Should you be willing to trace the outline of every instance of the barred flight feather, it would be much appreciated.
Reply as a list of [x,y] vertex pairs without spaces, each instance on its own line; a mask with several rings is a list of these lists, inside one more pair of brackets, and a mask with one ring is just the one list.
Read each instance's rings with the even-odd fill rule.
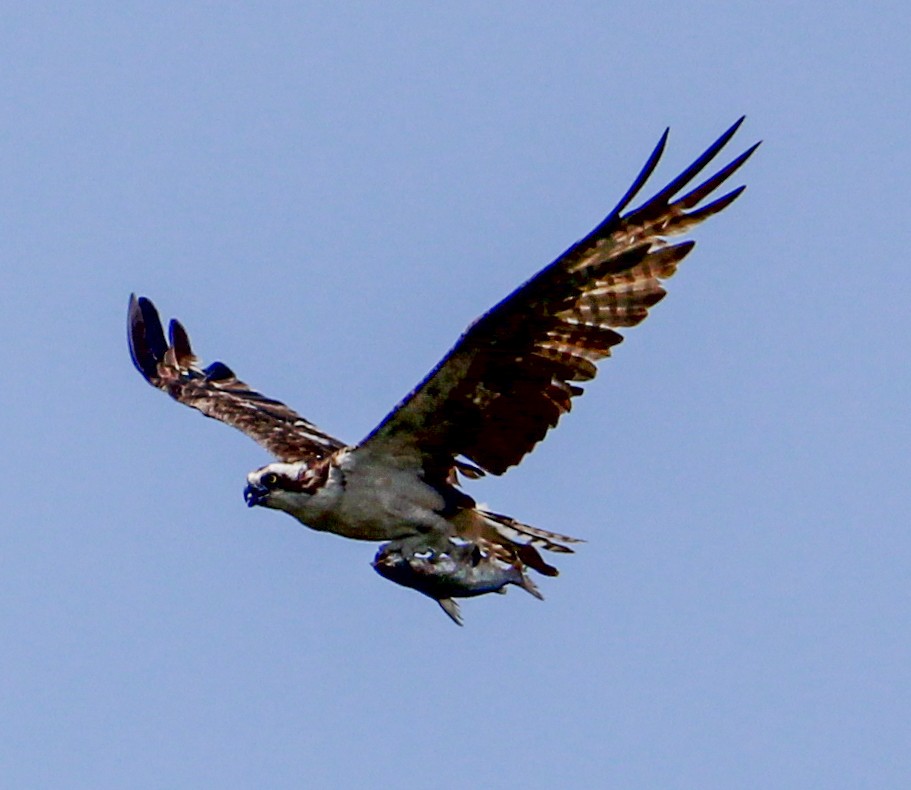
[[187,332],[177,320],[171,320],[169,327],[169,340],[166,340],[158,313],[151,301],[134,295],[130,299],[128,340],[134,365],[148,382],[178,401],[198,410],[207,416],[230,425],[246,434],[282,461],[289,462],[322,458],[344,446],[342,442],[324,433],[287,406],[254,390],[238,379],[230,368],[219,361],[202,370],[192,350]]
[[582,539],[533,527],[522,523],[511,517],[484,510],[479,510],[480,515],[501,535],[514,543],[530,545],[557,553],[573,553],[573,549],[563,544],[584,543]]
[[638,325],[665,295],[663,284],[694,246],[692,240],[670,245],[667,241],[730,205],[743,191],[741,186],[700,207],[701,203],[742,166],[757,147],[751,147],[679,198],[673,199],[712,161],[740,127],[742,117],[680,174],[639,207],[622,215],[656,168],[669,136],[666,131],[620,203],[594,230],[470,326],[449,354],[386,418],[359,446],[364,453],[374,452],[437,472],[451,468],[456,456],[462,456],[486,472],[500,475],[523,458],[571,406],[570,398],[581,394],[581,387],[568,384],[594,378],[598,363],[623,339],[614,329]]

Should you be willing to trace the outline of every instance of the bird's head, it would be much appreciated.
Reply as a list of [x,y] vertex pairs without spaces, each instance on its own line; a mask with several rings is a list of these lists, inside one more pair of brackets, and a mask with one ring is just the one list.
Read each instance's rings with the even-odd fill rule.
[[244,497],[248,507],[259,506],[288,511],[292,511],[299,507],[302,498],[306,498],[313,491],[308,491],[306,486],[307,466],[304,462],[290,463],[275,462],[247,474],[247,484],[244,490]]

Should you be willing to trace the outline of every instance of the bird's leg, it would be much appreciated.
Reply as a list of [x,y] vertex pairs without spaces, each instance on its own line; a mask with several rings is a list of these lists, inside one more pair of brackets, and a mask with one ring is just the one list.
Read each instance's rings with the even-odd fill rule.
[[415,534],[393,541],[388,545],[405,559],[410,562],[417,554],[427,554],[431,563],[438,554],[451,553],[452,546],[446,535],[433,532]]

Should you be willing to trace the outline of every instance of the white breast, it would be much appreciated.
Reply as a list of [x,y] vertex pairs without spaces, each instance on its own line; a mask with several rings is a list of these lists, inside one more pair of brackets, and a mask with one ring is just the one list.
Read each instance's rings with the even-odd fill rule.
[[357,452],[347,448],[339,452],[333,462],[326,485],[292,513],[301,521],[314,529],[331,532],[351,538],[378,541],[401,538],[430,530],[450,532],[449,522],[435,512],[444,506],[443,498],[436,490],[422,481],[416,471],[387,466],[359,456]]

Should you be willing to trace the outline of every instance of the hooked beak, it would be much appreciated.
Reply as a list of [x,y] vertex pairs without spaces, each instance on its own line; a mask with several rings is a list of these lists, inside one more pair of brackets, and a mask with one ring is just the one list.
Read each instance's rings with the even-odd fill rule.
[[251,484],[247,484],[244,490],[244,498],[248,507],[252,507],[263,504],[268,495],[268,489],[262,486]]

